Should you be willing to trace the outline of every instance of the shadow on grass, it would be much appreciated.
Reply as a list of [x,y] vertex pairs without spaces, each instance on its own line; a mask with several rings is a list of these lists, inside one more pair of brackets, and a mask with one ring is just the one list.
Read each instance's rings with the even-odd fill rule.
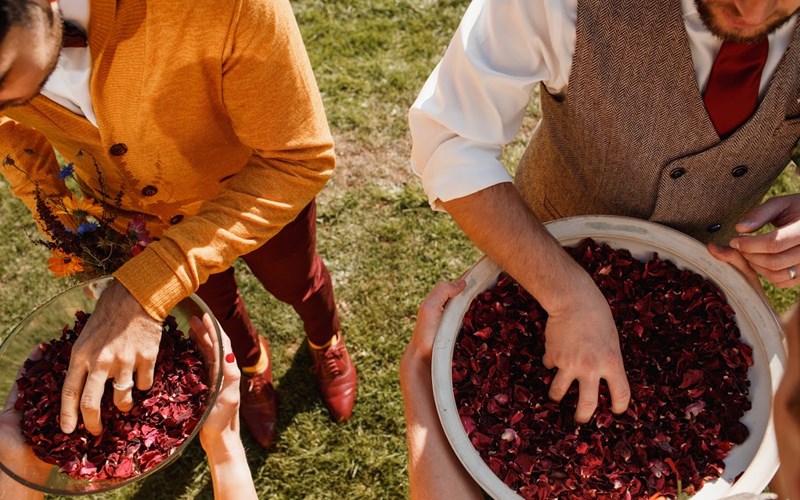
[[295,419],[298,414],[313,410],[321,405],[321,401],[315,385],[315,380],[310,371],[311,358],[308,345],[304,340],[293,357],[291,365],[278,382],[277,391],[279,399],[279,433],[283,432]]
[[270,453],[282,453],[281,438],[282,434],[293,425],[297,415],[318,409],[322,404],[317,391],[314,378],[309,369],[311,360],[307,345],[304,341],[295,354],[289,367],[280,379],[274,380],[278,397],[278,419],[277,440],[275,449],[262,452],[260,456],[257,452],[260,448],[242,423],[242,438],[247,449],[252,451],[248,453],[248,460],[252,467],[268,460]]

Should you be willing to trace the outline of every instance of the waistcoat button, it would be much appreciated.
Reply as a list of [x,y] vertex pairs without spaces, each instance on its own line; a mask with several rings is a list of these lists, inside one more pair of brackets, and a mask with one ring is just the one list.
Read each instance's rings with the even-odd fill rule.
[[670,172],[670,177],[674,179],[677,179],[683,176],[686,172],[686,170],[682,167],[677,167]]
[[732,170],[732,175],[735,177],[741,177],[745,175],[748,171],[748,167],[744,165],[739,165],[741,166],[738,166]]
[[155,186],[149,185],[145,187],[141,191],[144,196],[149,196],[147,197],[153,196],[157,194],[158,190]]
[[717,223],[716,223],[709,226],[708,225],[707,232],[712,233],[714,233],[720,230],[721,228],[721,224]]
[[172,217],[169,222],[174,225],[175,224],[177,224],[183,220],[184,216],[179,214]]
[[128,150],[127,146],[123,143],[118,143],[110,147],[109,151],[112,156],[120,156],[124,155],[127,151]]

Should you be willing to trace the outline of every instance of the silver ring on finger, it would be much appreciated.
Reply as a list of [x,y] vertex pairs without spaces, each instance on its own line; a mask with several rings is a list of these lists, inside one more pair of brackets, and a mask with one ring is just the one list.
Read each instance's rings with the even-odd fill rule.
[[795,280],[798,276],[798,274],[796,266],[792,266],[787,269],[787,272],[788,270],[790,280]]
[[122,384],[117,383],[116,380],[112,383],[112,385],[115,390],[122,391],[126,391],[134,387],[134,381],[130,380],[128,383]]

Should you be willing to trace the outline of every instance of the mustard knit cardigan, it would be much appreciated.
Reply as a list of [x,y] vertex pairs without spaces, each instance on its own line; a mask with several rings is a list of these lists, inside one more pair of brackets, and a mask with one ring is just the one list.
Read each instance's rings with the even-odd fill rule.
[[102,192],[94,163],[98,163],[110,199],[122,191],[122,210],[114,225],[123,230],[134,213],[145,213],[150,234],[158,239],[114,274],[154,318],[160,319],[211,275],[227,269],[237,257],[255,250],[294,218],[321,190],[334,169],[333,143],[314,76],[288,0],[219,0],[212,2],[145,0],[130,1],[92,0],[88,37],[92,60],[91,95],[99,127],[40,95],[26,105],[6,110],[0,120],[0,159],[10,155],[26,174],[5,166],[2,171],[13,191],[35,213],[35,182],[47,195],[65,194],[53,148],[73,162],[76,176],[85,193],[96,198]]

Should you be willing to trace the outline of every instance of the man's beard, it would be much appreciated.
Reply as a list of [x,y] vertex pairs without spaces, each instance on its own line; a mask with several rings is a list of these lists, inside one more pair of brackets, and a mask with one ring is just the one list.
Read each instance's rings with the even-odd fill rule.
[[37,90],[37,94],[46,83],[50,76],[56,69],[60,55],[63,39],[64,30],[63,29],[63,19],[60,10],[48,8],[44,11],[45,15],[45,20],[48,24],[48,42],[54,51],[54,55],[48,66],[45,77],[39,85]]
[[[777,30],[788,22],[800,9],[796,10],[792,13],[786,14],[778,12],[757,32],[744,35],[738,33],[727,31],[718,24],[707,4],[709,0],[694,0],[697,9],[702,21],[708,30],[713,34],[724,41],[741,42],[753,42],[762,39]],[[722,6],[724,10],[729,11],[734,17],[738,15],[734,7],[730,6]]]

